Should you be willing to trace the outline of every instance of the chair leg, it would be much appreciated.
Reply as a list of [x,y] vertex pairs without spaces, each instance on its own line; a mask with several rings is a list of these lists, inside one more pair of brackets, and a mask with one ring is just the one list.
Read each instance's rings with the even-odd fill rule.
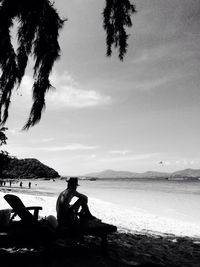
[[39,216],[39,210],[37,209],[34,210],[33,219],[35,221],[37,221]]
[[105,234],[101,236],[101,245],[102,251],[104,256],[107,256],[107,234]]

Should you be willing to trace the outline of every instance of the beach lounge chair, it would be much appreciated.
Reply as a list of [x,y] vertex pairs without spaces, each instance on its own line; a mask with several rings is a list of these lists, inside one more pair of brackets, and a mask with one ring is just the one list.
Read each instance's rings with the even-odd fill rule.
[[[47,243],[55,238],[55,230],[51,228],[51,227],[45,219],[39,217],[39,212],[43,208],[39,206],[32,206],[26,207],[18,196],[11,194],[7,194],[3,197],[9,204],[11,206],[13,215],[11,217],[8,229],[8,233],[19,243],[25,243],[23,242],[34,243]],[[17,215],[21,220],[13,220]],[[33,214],[29,211],[33,210]]]
[[[26,207],[18,196],[11,194],[6,194],[4,197],[4,198],[9,204],[12,208],[12,213],[14,213],[11,218],[11,221],[18,215],[24,224],[31,224],[38,221],[39,214],[39,210],[42,210],[42,207],[38,206],[32,206]],[[31,210],[34,212],[33,214],[29,211]]]

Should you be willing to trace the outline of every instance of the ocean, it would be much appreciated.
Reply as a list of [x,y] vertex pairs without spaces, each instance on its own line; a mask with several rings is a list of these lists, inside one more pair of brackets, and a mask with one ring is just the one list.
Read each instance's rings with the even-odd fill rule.
[[[84,180],[79,181],[80,187],[78,187],[78,192],[88,195],[90,208],[93,214],[106,222],[115,224],[120,229],[124,231],[163,234],[169,234],[181,236],[200,237],[200,214],[199,210],[200,198],[200,181],[183,181],[155,180],[122,180],[98,180],[94,181]],[[44,213],[55,215],[55,205],[56,199],[59,193],[66,188],[67,184],[65,180],[32,181],[32,186],[30,192],[36,190],[38,196],[35,196],[35,203],[39,200],[44,207]],[[28,189],[28,181],[23,181],[23,187]]]

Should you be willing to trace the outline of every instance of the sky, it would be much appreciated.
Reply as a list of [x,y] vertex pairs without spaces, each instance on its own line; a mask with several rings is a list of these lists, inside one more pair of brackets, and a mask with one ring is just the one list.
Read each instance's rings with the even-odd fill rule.
[[[128,51],[122,63],[119,59],[115,50],[111,58],[106,57],[105,33],[102,26],[102,12],[105,2],[101,0],[75,0],[71,1],[61,0],[55,0],[55,6],[61,17],[69,19],[60,33],[59,41],[61,49],[61,57],[55,64],[50,79],[52,84],[56,89],[49,92],[46,101],[46,109],[39,124],[25,132],[21,130],[27,119],[31,108],[32,76],[32,67],[30,63],[27,69],[25,76],[19,89],[13,93],[9,118],[6,124],[8,141],[4,147],[10,154],[19,158],[35,158],[58,171],[60,175],[83,175],[88,173],[102,171],[108,169],[138,172],[152,171],[171,172],[188,168],[200,169],[200,74],[200,0],[136,0],[132,2],[136,5],[137,12],[133,17],[133,27],[127,30],[130,35]],[[13,33],[13,43],[16,38]]]

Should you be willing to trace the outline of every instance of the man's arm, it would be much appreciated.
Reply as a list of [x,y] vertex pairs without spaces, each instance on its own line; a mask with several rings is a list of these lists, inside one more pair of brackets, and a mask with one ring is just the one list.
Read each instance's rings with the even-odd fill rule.
[[88,197],[87,196],[76,191],[75,190],[74,196],[76,196],[78,198],[84,199],[87,203],[88,201]]
[[63,206],[65,198],[63,192],[59,195],[59,196],[56,203],[56,207],[57,213]]

